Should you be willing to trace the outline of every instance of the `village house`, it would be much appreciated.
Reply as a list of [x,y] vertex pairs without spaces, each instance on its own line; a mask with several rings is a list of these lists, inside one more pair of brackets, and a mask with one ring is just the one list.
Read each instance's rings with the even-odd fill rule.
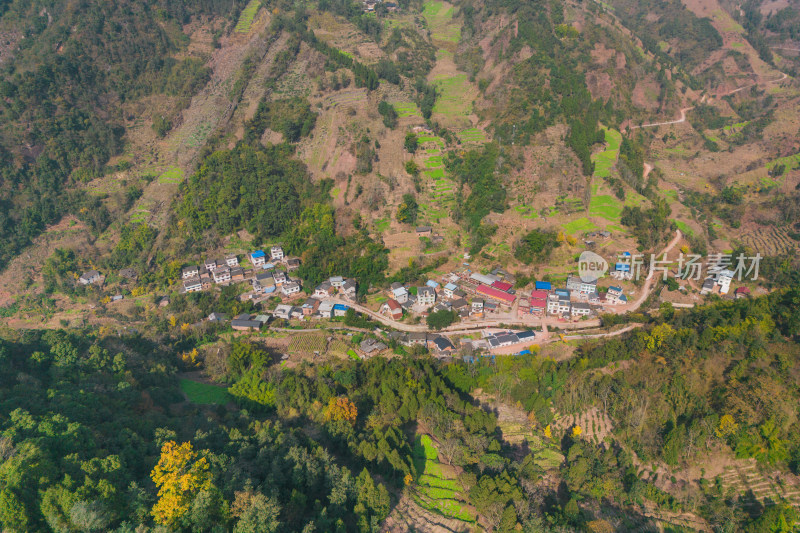
[[547,315],[555,315],[558,313],[559,301],[559,296],[556,294],[549,294],[547,300]]
[[344,317],[349,307],[343,304],[337,304],[339,303],[333,305],[333,316],[336,317]]
[[417,304],[424,307],[429,307],[434,305],[436,301],[436,295],[435,290],[427,286],[417,287]]
[[464,300],[467,296],[467,293],[463,290],[461,289],[457,289],[453,291],[453,295],[452,298],[455,299],[464,298]]
[[249,314],[244,313],[239,315],[231,321],[231,326],[234,330],[241,331],[257,330],[261,328],[262,324],[261,322],[251,319]]
[[480,284],[490,286],[496,281],[501,281],[499,277],[494,275],[489,274],[489,275],[478,273],[477,272],[471,274],[468,278]]
[[216,268],[213,272],[213,276],[215,283],[219,284],[229,282],[231,279],[231,274],[230,267],[225,266],[225,267]]
[[427,334],[424,332],[413,332],[409,333],[407,342],[409,346],[417,344],[417,345],[421,345],[426,346],[427,344]]
[[334,294],[334,289],[329,281],[325,281],[318,285],[315,289],[314,296],[318,298],[326,298]]
[[438,301],[433,307],[432,310],[433,312],[444,311],[450,311],[451,307],[449,302],[442,301]]
[[490,298],[506,306],[511,306],[515,300],[515,296],[493,287],[486,285],[481,285],[475,290],[479,295]]
[[328,279],[330,283],[333,288],[337,289],[341,288],[345,281],[343,277],[341,276],[334,276]]
[[610,272],[610,276],[614,279],[622,281],[625,280],[631,280],[633,276],[631,269],[631,265],[627,263],[616,263],[614,267]]
[[250,254],[250,261],[254,267],[263,266],[266,262],[266,253],[262,250],[256,250]]
[[591,308],[588,303],[580,302],[576,302],[572,304],[571,313],[573,317],[585,316],[591,314]]
[[305,316],[311,316],[316,313],[318,309],[320,304],[320,300],[314,297],[308,297],[302,306],[303,314]]
[[484,305],[484,299],[477,298],[472,300],[471,307],[471,314],[474,315],[479,316],[483,315]]
[[462,298],[458,298],[450,302],[451,308],[459,312],[470,307],[470,306],[466,299]]
[[608,304],[615,305],[619,303],[623,295],[623,291],[621,287],[615,286],[610,286],[607,290],[606,297],[606,301]]
[[223,322],[227,320],[227,316],[223,313],[216,312],[212,312],[207,318],[208,321],[213,322]]
[[230,269],[231,281],[244,281],[245,277],[244,273],[244,269],[240,267],[234,267]]
[[100,281],[102,277],[99,271],[95,270],[91,270],[80,275],[79,282],[80,284],[87,285],[96,283]]
[[385,302],[381,305],[380,312],[386,314],[395,320],[401,319],[403,315],[403,310],[401,305],[395,300],[390,298]]
[[535,315],[540,316],[544,315],[546,311],[547,307],[547,300],[542,298],[531,298],[530,303],[530,312]]
[[432,235],[432,227],[428,226],[420,226],[416,227],[416,235],[419,237],[428,237]]
[[205,267],[207,271],[212,272],[217,268],[217,260],[213,259],[206,259],[204,263],[204,267]]
[[203,290],[202,284],[199,277],[195,277],[183,281],[183,288],[185,292],[189,293],[194,292],[198,292]]
[[239,265],[238,257],[234,254],[227,254],[225,258],[226,265],[232,268],[234,267],[238,267]]
[[339,291],[343,296],[351,300],[355,300],[357,293],[357,285],[354,279],[347,279],[342,285]]
[[583,281],[579,276],[569,276],[567,281],[566,288],[571,291],[575,291],[580,293],[589,294],[596,291],[596,280],[588,282]]
[[[409,299],[409,291],[401,284],[396,282],[392,284],[391,296],[400,304],[406,303]],[[399,285],[396,288],[395,285]]]
[[548,292],[552,290],[552,285],[550,282],[542,281],[538,281],[534,282],[535,290],[539,290],[546,291]]
[[281,246],[272,246],[270,250],[270,256],[273,261],[279,261],[283,259],[284,257],[284,252]]
[[443,293],[445,297],[453,299],[454,295],[454,291],[458,290],[458,286],[456,284],[452,283],[448,283],[444,286],[443,291]]
[[748,298],[750,295],[750,289],[746,287],[739,287],[734,290],[734,295],[736,299]]
[[427,280],[426,282],[426,286],[431,288],[435,290],[435,291],[438,290],[439,286],[439,283],[434,280]]
[[128,267],[129,268],[124,268],[119,271],[119,277],[132,281],[136,281],[138,274],[136,270]]
[[278,304],[273,312],[273,317],[288,320],[292,317],[291,316],[292,306],[284,304]]
[[717,278],[716,282],[720,287],[720,294],[724,295],[728,293],[730,289],[730,285],[732,281],[735,274],[730,270],[722,270],[717,273]]
[[276,286],[277,285],[281,285],[289,281],[287,276],[285,272],[281,271],[275,271],[272,275],[275,281]]
[[710,277],[705,279],[703,283],[700,291],[702,295],[706,295],[713,291],[717,281]]
[[330,319],[333,315],[333,309],[334,303],[329,300],[324,300],[320,302],[318,307],[317,312],[320,318]]
[[450,340],[443,336],[437,336],[430,340],[429,342],[431,346],[438,354],[443,355],[447,355],[451,354],[455,351],[455,347]]
[[296,319],[301,319],[304,317],[304,313],[302,307],[294,306],[292,306],[290,313],[290,317]]
[[362,351],[367,355],[372,355],[388,348],[388,346],[382,342],[372,338],[367,338],[362,341],[359,346]]
[[490,285],[491,287],[504,292],[509,293],[511,290],[513,286],[509,283],[504,281],[495,281]]
[[289,296],[300,292],[300,284],[294,281],[290,281],[283,284],[281,288],[282,293],[286,296]]
[[299,258],[290,258],[286,260],[287,268],[290,271],[297,270],[300,266],[301,262]]
[[518,317],[522,317],[526,314],[530,314],[530,304],[529,299],[521,298],[518,307]]
[[199,275],[199,270],[197,266],[189,266],[182,269],[182,279],[187,279],[195,277]]

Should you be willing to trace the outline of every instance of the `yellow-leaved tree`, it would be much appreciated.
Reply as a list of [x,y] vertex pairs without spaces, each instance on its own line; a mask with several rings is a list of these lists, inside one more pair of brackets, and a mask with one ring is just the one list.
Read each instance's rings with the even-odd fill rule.
[[335,398],[331,398],[328,405],[323,412],[325,421],[338,421],[342,420],[351,423],[355,423],[357,416],[357,406],[346,397],[339,397]]
[[160,460],[151,473],[151,478],[159,488],[158,493],[158,499],[151,512],[156,522],[165,525],[172,525],[188,511],[194,499],[200,491],[209,489],[211,485],[211,476],[207,460],[196,453],[190,443],[186,442],[180,445],[173,441],[168,441],[162,446]]

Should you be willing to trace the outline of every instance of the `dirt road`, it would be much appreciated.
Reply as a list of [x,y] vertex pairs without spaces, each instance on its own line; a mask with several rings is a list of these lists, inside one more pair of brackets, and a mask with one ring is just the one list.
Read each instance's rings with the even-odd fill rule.
[[[653,271],[650,271],[645,281],[645,283],[638,298],[634,301],[625,306],[614,309],[614,314],[619,314],[636,311],[650,295],[652,291],[653,283],[656,278]],[[657,257],[660,257],[671,252],[680,240],[682,236],[681,230],[676,230],[676,235],[662,251]]]

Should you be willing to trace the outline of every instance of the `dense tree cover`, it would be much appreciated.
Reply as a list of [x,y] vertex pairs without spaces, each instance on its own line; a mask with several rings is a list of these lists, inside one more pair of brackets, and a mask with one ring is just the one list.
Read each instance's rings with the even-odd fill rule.
[[402,200],[398,208],[396,217],[398,222],[410,224],[414,224],[416,221],[419,207],[414,196],[410,192],[403,195]]
[[241,6],[243,1],[206,0],[188,3],[165,0],[154,0],[145,7],[132,0],[113,2],[91,0],[86,2],[13,1],[4,3],[3,24],[18,30],[24,35],[13,55],[5,64],[0,85],[3,140],[0,144],[0,206],[0,267],[48,225],[67,213],[75,213],[96,230],[104,229],[109,222],[107,210],[96,205],[96,200],[74,191],[75,184],[103,174],[107,160],[121,150],[124,131],[119,103],[160,91],[186,98],[207,80],[207,72],[194,57],[178,61],[167,57],[186,45],[180,26],[196,15],[219,15]]
[[506,207],[506,191],[504,187],[501,172],[503,168],[499,161],[500,147],[493,143],[485,146],[481,149],[470,150],[461,156],[452,152],[448,154],[445,160],[445,164],[450,174],[458,179],[462,187],[468,186],[470,191],[464,202],[459,204],[453,208],[452,216],[455,220],[463,222],[470,230],[477,230],[485,216],[492,212],[503,212]]
[[179,218],[178,227],[189,230],[189,237],[199,240],[210,230],[220,235],[226,235],[243,228],[260,239],[278,236],[289,230],[306,202],[320,195],[319,187],[309,181],[305,165],[292,158],[291,148],[285,145],[256,148],[246,144],[240,144],[231,150],[222,150],[209,155],[182,188],[183,197],[178,209]]
[[383,99],[378,106],[378,110],[382,117],[384,125],[388,128],[392,129],[397,126],[398,119],[398,115],[393,106]]
[[553,249],[560,245],[557,234],[552,231],[535,229],[530,232],[521,238],[514,251],[515,258],[526,264],[530,264],[534,261],[542,261],[548,258]]
[[664,241],[668,231],[674,227],[674,223],[669,217],[671,209],[665,200],[653,197],[653,206],[643,209],[638,206],[624,206],[620,223],[631,228],[633,234],[637,239],[642,249],[651,249]]
[[372,240],[365,229],[346,238],[336,234],[334,213],[331,206],[324,204],[316,204],[304,210],[289,232],[285,235],[284,243],[290,253],[298,254],[303,262],[298,272],[310,288],[335,274],[357,278],[359,294],[365,294],[370,285],[383,283],[384,273],[388,265],[388,251],[383,245]]
[[[587,525],[586,507],[568,505],[570,501],[602,496],[607,501],[639,509],[647,500],[661,508],[677,510],[690,508],[718,531],[777,531],[781,522],[794,523],[798,514],[780,502],[773,508],[749,508],[710,479],[695,489],[667,494],[639,478],[641,467],[660,460],[672,468],[703,465],[709,455],[726,451],[742,458],[752,457],[768,468],[796,471],[800,462],[800,444],[796,404],[800,396],[800,383],[797,376],[800,286],[796,285],[759,299],[728,301],[673,314],[668,321],[658,320],[621,338],[603,339],[580,346],[572,360],[559,363],[536,356],[498,358],[496,364],[450,365],[443,370],[452,384],[464,392],[479,388],[510,404],[518,403],[547,435],[555,413],[578,413],[594,407],[611,417],[615,433],[600,447],[575,437],[575,431],[568,432],[560,442],[566,461],[559,469],[564,485],[562,518],[575,526]],[[631,524],[626,530],[639,530]]]
[[260,101],[254,117],[245,124],[245,142],[254,145],[259,141],[267,128],[282,133],[286,141],[292,143],[296,142],[302,137],[308,136],[313,129],[316,122],[317,114],[312,111],[310,105],[306,99],[295,96],[287,99],[271,101],[265,97]]
[[459,317],[456,311],[445,309],[444,309],[430,313],[426,319],[426,322],[429,328],[440,330],[449,326],[458,320]]

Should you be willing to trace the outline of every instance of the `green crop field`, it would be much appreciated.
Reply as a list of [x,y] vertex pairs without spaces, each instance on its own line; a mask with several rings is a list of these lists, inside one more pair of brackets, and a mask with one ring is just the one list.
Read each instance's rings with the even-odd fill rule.
[[421,112],[415,102],[397,102],[392,104],[399,117],[403,118],[413,116],[422,117]]
[[694,231],[689,227],[687,223],[681,220],[674,220],[679,230],[685,235],[689,236],[694,234]]
[[462,143],[482,143],[487,141],[487,136],[483,131],[476,128],[473,128],[464,130],[457,134]]
[[445,145],[444,140],[437,136],[422,135],[417,138],[419,144],[434,143],[438,144],[443,149]]
[[180,389],[186,396],[190,402],[201,405],[224,405],[230,401],[230,397],[225,387],[207,384],[194,381],[187,379],[181,379],[179,383]]
[[468,79],[466,74],[459,74],[454,76],[435,79],[434,83],[439,94],[434,105],[433,112],[449,116],[469,116],[472,112],[472,102],[465,98],[469,85]]
[[242,11],[234,31],[241,33],[245,33],[249,32],[253,21],[261,5],[261,0],[251,0]]
[[432,0],[428,0],[423,5],[423,16],[426,20],[431,31],[431,35],[433,40],[456,43],[460,40],[461,32],[460,24],[453,21],[454,11],[453,7],[446,8],[443,2]]
[[593,155],[592,159],[595,163],[595,170],[593,176],[601,178],[609,177],[611,174],[611,170],[616,162],[622,138],[621,134],[615,130],[604,128],[605,134],[605,141],[607,144],[606,150]]
[[458,496],[460,490],[457,481],[445,475],[438,460],[438,453],[429,435],[423,435],[416,440],[414,445],[413,458],[417,472],[421,473],[416,481],[418,487],[413,496],[416,503],[422,508],[445,517],[459,520],[469,523],[474,523],[476,518],[464,504]]
[[183,172],[179,167],[169,167],[158,177],[159,183],[176,184],[182,182],[184,177]]
[[564,224],[563,225],[563,230],[568,234],[573,235],[579,233],[583,233],[595,230],[597,229],[597,226],[591,222],[588,218],[583,217]]
[[776,166],[781,164],[786,166],[786,171],[796,168],[797,165],[800,164],[800,153],[780,158],[772,161],[766,164],[766,170],[772,170]]
[[594,216],[601,217],[613,222],[618,222],[620,218],[623,207],[622,202],[615,197],[610,195],[600,195],[591,197],[589,209],[589,215]]

